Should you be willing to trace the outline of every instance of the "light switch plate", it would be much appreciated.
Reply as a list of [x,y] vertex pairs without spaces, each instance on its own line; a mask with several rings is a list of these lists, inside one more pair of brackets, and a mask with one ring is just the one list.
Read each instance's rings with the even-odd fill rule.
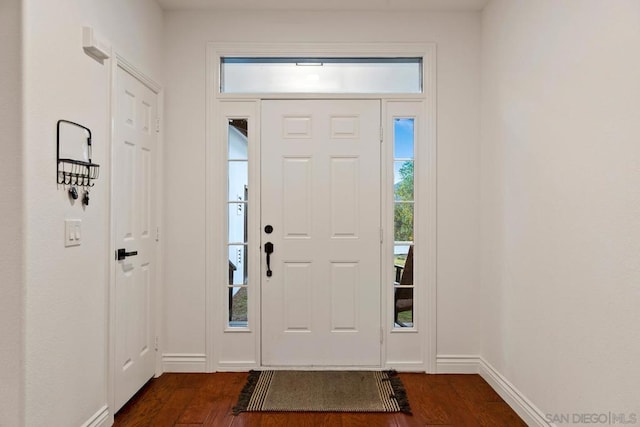
[[81,219],[65,219],[65,247],[78,246],[81,244]]

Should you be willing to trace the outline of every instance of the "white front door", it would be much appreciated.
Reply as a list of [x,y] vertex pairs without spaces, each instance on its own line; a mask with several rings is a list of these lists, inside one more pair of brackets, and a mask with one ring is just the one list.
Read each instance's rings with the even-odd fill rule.
[[[381,366],[381,317],[380,146],[380,102],[376,100],[279,100],[262,102],[261,135],[261,206],[263,263],[262,280],[262,363],[266,366]],[[271,276],[267,276],[265,247],[268,241],[274,246],[270,259]],[[264,230],[268,224],[274,229],[270,234]]]
[[151,306],[155,276],[155,236],[156,224],[154,206],[154,181],[156,162],[157,136],[155,126],[157,114],[157,95],[130,74],[118,67],[116,85],[116,109],[114,117],[114,182],[115,246],[124,253],[115,264],[115,329],[114,333],[115,347],[115,411],[121,408],[155,373],[154,327]]

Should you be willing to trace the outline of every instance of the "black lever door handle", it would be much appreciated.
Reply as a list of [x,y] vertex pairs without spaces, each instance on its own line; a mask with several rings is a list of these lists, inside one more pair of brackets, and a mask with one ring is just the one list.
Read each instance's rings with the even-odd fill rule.
[[271,252],[272,254],[274,250],[274,246],[272,242],[268,242],[266,243],[265,244],[265,248],[266,258],[267,270],[266,274],[268,278],[272,276],[272,271],[270,267],[270,258]]
[[131,256],[135,256],[139,253],[136,251],[128,252],[127,253],[125,248],[121,248],[117,250],[116,255],[116,260],[121,261],[119,260],[123,260],[127,257]]

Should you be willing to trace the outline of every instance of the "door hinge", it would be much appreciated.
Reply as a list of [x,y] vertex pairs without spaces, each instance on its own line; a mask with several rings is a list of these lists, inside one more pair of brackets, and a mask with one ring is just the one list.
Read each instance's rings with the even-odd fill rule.
[[383,344],[384,338],[384,329],[381,325],[380,330],[380,344]]
[[383,141],[383,137],[384,133],[382,125],[380,128],[380,134],[379,136],[381,144]]
[[154,342],[155,351],[158,351],[159,349],[159,337],[157,336],[155,336],[155,344]]
[[159,133],[160,131],[160,119],[158,116],[156,119],[156,133]]
[[383,243],[384,232],[382,227],[380,227],[380,243]]
[[156,227],[156,237],[155,239],[157,243],[160,239],[160,228],[158,227]]

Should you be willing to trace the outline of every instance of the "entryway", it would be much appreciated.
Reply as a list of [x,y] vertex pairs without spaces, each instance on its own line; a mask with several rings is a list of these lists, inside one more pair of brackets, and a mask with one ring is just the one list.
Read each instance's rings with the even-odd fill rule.
[[[206,354],[164,355],[165,366],[196,372],[205,363],[207,371],[234,371],[261,368],[390,368],[417,371],[435,371],[435,50],[433,45],[286,45],[268,46],[209,44],[208,53],[206,161],[206,278]],[[414,269],[407,268],[415,258]]]

